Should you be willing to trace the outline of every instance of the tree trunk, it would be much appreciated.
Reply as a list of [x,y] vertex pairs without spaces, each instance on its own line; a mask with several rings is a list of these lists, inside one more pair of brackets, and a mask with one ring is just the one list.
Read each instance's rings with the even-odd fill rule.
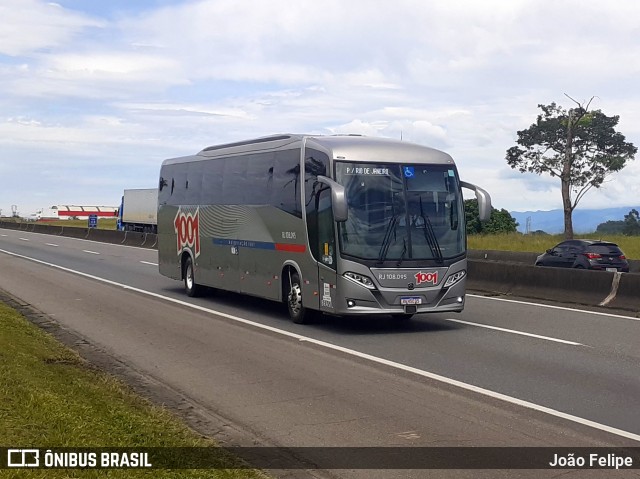
[[564,217],[564,224],[565,228],[564,233],[565,239],[569,240],[573,239],[573,234],[572,215],[573,207],[571,199],[571,170],[573,159],[572,143],[573,139],[573,129],[574,125],[573,120],[573,111],[571,108],[569,111],[567,126],[567,139],[561,179],[561,190],[563,203]]
[[574,235],[573,231],[572,218],[572,213],[573,209],[571,204],[570,191],[570,183],[568,179],[562,178],[562,185],[561,189],[563,202],[564,218],[564,236],[566,240],[572,240]]

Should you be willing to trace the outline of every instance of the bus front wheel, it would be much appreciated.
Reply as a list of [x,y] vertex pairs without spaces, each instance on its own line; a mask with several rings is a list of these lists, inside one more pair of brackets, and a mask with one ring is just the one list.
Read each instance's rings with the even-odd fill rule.
[[289,315],[293,322],[297,324],[308,324],[311,320],[312,312],[303,306],[302,299],[302,286],[298,273],[290,273],[287,297],[287,304]]

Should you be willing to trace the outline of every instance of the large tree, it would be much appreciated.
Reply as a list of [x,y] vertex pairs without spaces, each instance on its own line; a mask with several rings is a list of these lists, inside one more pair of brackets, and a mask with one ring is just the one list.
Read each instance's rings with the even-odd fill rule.
[[607,176],[622,169],[628,160],[633,160],[637,149],[633,144],[625,141],[625,136],[614,130],[619,121],[619,116],[607,116],[599,110],[588,111],[592,99],[585,105],[573,100],[577,106],[568,110],[564,109],[555,103],[548,105],[537,105],[543,111],[529,128],[517,132],[517,145],[507,149],[506,159],[509,166],[522,172],[547,173],[560,179],[564,214],[565,238],[573,239],[572,213],[585,194],[592,188],[599,188]]
[[598,224],[595,232],[602,234],[622,234],[625,225],[624,221],[620,220],[616,221],[617,220],[610,220],[603,223]]
[[632,209],[629,214],[624,216],[624,221],[623,234],[631,236],[636,236],[640,235],[640,213],[636,209]]

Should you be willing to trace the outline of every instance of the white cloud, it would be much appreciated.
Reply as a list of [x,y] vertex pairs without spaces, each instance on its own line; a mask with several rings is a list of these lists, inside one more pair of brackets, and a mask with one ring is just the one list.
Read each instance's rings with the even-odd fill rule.
[[[56,203],[63,190],[51,187],[51,175],[74,191],[66,177],[74,176],[77,196],[114,195],[113,189],[152,184],[161,159],[194,152],[208,145],[278,132],[355,133],[399,138],[447,150],[457,160],[462,177],[489,189],[497,207],[511,210],[560,208],[560,195],[555,179],[512,171],[504,160],[506,149],[515,144],[517,131],[535,122],[538,103],[570,104],[564,92],[581,101],[596,95],[592,107],[621,116],[619,129],[629,140],[640,146],[640,94],[636,86],[640,65],[640,37],[637,25],[640,3],[630,0],[617,0],[614,6],[591,0],[557,2],[533,0],[504,1],[340,0],[240,2],[233,0],[188,1],[155,9],[155,2],[135,2],[136,7],[106,14],[93,12],[89,1],[83,13],[38,0],[0,1],[0,51],[9,57],[0,58],[0,99],[3,105],[0,120],[0,173],[18,182],[28,177],[34,190],[22,202],[36,193],[49,192],[47,203]],[[637,203],[639,196],[640,159],[583,199],[584,206]],[[23,190],[0,190],[0,207],[6,210]],[[98,173],[111,188],[91,188]],[[122,179],[122,164],[132,165]],[[95,201],[109,204],[107,196]]]
[[0,4],[0,48],[0,53],[12,56],[17,56],[66,45],[86,28],[97,28],[105,26],[105,22],[90,17],[90,16],[72,12],[62,9],[58,4],[41,2],[37,0],[20,0],[19,4],[9,0],[3,0]]

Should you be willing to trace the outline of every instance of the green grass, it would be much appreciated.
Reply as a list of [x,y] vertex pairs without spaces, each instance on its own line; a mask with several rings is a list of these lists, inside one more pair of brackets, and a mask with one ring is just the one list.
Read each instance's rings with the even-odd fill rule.
[[[81,357],[32,324],[16,311],[0,302],[0,444],[9,447],[214,447],[213,441],[198,435],[167,411],[150,403],[136,395],[125,385],[111,376],[87,366]],[[0,477],[57,478],[77,477],[88,478],[109,476],[116,478],[147,477],[170,478],[267,478],[259,471],[247,469],[147,470],[121,470],[36,469],[31,471],[5,470],[0,472]],[[230,468],[234,461],[225,450],[219,449],[221,466]]]
[[[55,220],[51,221],[41,222],[38,224],[47,224],[59,226],[79,227],[84,228],[88,228],[88,220],[84,219],[85,220]],[[112,230],[116,230],[116,218],[99,218],[97,226],[98,229]]]
[[[516,251],[541,253],[554,246],[565,239],[563,235],[525,235],[517,233],[512,234],[490,235],[470,235],[468,238],[468,249],[480,250]],[[595,239],[609,241],[618,244],[628,259],[640,259],[640,237],[636,236],[612,235],[602,235],[594,233],[576,235],[576,238]]]

